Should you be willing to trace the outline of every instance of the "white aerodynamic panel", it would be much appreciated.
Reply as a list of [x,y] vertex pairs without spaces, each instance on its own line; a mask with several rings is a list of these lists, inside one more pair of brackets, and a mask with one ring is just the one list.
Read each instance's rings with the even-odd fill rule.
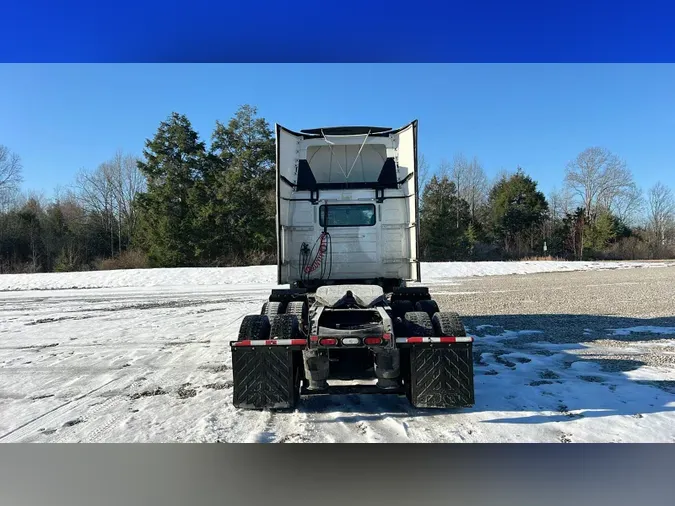
[[[293,133],[276,124],[276,142],[277,146],[276,159],[277,181],[276,185],[277,193],[277,243],[278,283],[283,284],[289,283],[288,266],[284,265],[283,259],[288,256],[288,237],[290,224],[308,214],[306,208],[304,213],[298,213],[296,209],[292,209],[290,200],[294,193],[292,184],[296,182],[297,176],[298,150],[302,136]],[[312,226],[311,220],[307,225]]]
[[420,273],[418,260],[416,146],[417,122],[397,130],[374,127],[336,127],[295,132],[277,125],[277,204],[278,284],[298,283],[302,285],[332,281],[343,283],[352,280],[371,280],[375,279],[419,281]]
[[407,280],[414,281],[421,281],[419,254],[419,234],[418,185],[417,162],[417,120],[395,134],[395,144],[397,153],[398,171],[399,181],[406,181],[402,186],[403,193],[407,196],[406,200],[407,222],[407,241],[409,246],[410,270]]
[[[307,147],[307,160],[318,183],[336,183],[369,181],[376,180],[386,159],[386,147],[384,143],[378,144],[370,144],[366,139],[362,146],[357,144],[341,145],[336,142],[332,145],[314,146]],[[328,143],[332,140],[329,136]]]
[[[295,134],[278,125],[277,126],[277,172],[279,176],[295,184],[297,176],[298,162],[298,152],[302,137]],[[292,186],[285,183],[278,187],[281,197],[290,198],[292,191]],[[282,178],[279,182],[284,182]]]

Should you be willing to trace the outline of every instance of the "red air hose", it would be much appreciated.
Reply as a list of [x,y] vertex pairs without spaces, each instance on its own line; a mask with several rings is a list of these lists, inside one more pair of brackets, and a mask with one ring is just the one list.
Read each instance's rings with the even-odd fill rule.
[[312,264],[305,267],[304,272],[308,274],[318,269],[321,265],[325,254],[327,249],[327,242],[326,233],[322,231],[320,238],[320,243],[318,251],[316,256]]

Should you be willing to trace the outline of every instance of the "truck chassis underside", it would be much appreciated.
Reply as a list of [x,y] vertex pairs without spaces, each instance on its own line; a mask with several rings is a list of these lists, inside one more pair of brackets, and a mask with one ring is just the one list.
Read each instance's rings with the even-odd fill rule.
[[[416,408],[446,408],[470,406],[474,404],[472,338],[467,337],[457,315],[438,311],[426,288],[396,288],[389,298],[372,307],[329,308],[314,304],[313,295],[301,289],[275,290],[259,314],[244,318],[238,340],[231,343],[234,384],[234,406],[246,409],[294,409],[303,396],[362,394],[383,394],[405,396]],[[377,314],[381,315],[381,323],[376,322]]]

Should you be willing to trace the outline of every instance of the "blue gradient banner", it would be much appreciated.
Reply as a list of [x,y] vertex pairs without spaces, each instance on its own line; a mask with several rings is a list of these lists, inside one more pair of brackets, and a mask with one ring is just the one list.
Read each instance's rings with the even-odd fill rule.
[[667,1],[621,2],[577,1],[555,2],[516,1],[512,2],[484,1],[466,2],[390,1],[385,3],[344,0],[340,2],[178,2],[174,0],[107,3],[76,1],[54,3],[46,0],[29,0],[4,4],[2,28],[0,32],[0,61],[6,62],[675,62],[675,47],[672,25],[675,4]]

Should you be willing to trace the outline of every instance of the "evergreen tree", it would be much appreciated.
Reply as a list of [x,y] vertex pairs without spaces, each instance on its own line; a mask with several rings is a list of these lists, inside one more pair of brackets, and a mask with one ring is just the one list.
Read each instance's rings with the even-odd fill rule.
[[507,254],[521,255],[528,251],[532,252],[540,239],[539,228],[544,222],[546,218],[548,207],[544,194],[537,190],[537,183],[524,173],[520,167],[515,173],[509,177],[504,176],[495,184],[490,193],[489,199],[493,232],[497,240],[501,241]]
[[203,252],[209,257],[226,256],[231,260],[235,258],[247,262],[250,252],[275,252],[276,237],[275,228],[275,143],[272,131],[264,118],[257,117],[257,108],[244,104],[227,125],[217,122],[212,141],[209,185],[199,190],[204,202],[198,218],[201,229],[206,233]]
[[[478,242],[478,237],[479,233],[477,229],[477,222],[473,221],[469,224],[465,234],[465,238],[468,250],[468,254],[471,259],[473,259],[475,254],[475,247]],[[475,211],[472,215],[471,219],[475,221]]]
[[190,122],[186,116],[174,112],[166,121],[162,122],[154,138],[147,140],[143,159],[137,165],[147,180],[147,191],[139,195],[138,201],[141,211],[139,232],[141,245],[148,251],[151,262],[158,266],[171,266],[192,265],[194,261],[195,239],[192,227],[193,212],[192,191],[197,180],[203,180],[203,173],[206,163],[206,152],[204,143],[200,141]]
[[423,258],[428,261],[437,261],[460,260],[467,258],[469,251],[467,231],[471,218],[468,203],[458,197],[455,184],[446,177],[439,178],[434,175],[424,189],[423,204],[420,210],[420,239]]
[[584,249],[584,233],[586,221],[586,212],[585,208],[579,207],[572,213],[567,213],[563,221],[563,227],[562,227],[564,246],[565,251],[575,260],[579,260],[583,259]]
[[607,210],[602,209],[598,212],[594,223],[587,223],[584,233],[584,248],[586,252],[586,257],[591,258],[600,258],[604,257],[604,253],[609,247],[620,239],[629,237],[631,235],[630,230],[619,218]]

